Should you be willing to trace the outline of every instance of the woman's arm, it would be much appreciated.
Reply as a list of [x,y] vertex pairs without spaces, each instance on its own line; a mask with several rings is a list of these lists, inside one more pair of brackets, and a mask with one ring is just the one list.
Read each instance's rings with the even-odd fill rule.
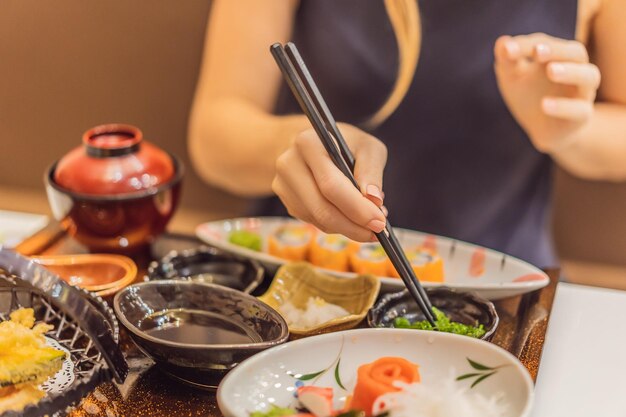
[[206,181],[241,195],[262,195],[271,193],[272,189],[280,196],[290,214],[315,224],[323,230],[342,233],[354,239],[368,240],[385,227],[385,217],[378,207],[382,205],[382,174],[386,159],[386,148],[379,141],[354,127],[342,124],[341,129],[357,158],[355,175],[364,191],[360,194],[332,163],[304,115],[272,116],[271,112],[282,77],[269,52],[269,46],[276,41],[285,42],[289,37],[296,5],[295,0],[216,0],[213,5],[205,43],[204,58],[190,122],[189,145],[192,160],[196,170]]
[[619,0],[603,0],[599,11],[593,23],[590,48],[593,62],[598,66],[602,74],[602,80],[598,93],[599,99],[587,124],[578,131],[571,144],[553,155],[556,161],[564,168],[573,174],[588,179],[619,181],[626,181],[626,6],[626,2]]
[[270,194],[276,159],[288,146],[295,135],[309,126],[306,117],[299,115],[278,117],[271,114],[281,81],[280,73],[269,52],[269,46],[275,42],[285,42],[289,39],[297,2],[281,0],[214,0],[206,35],[204,56],[190,119],[188,144],[190,155],[196,171],[205,181],[240,195],[256,196]]

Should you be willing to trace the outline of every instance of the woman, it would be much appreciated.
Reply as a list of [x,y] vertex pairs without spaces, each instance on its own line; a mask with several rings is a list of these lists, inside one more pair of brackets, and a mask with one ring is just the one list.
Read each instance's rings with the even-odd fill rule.
[[[618,181],[626,179],[626,46],[626,4],[619,0],[484,0],[470,2],[462,0],[303,0],[299,2],[285,0],[233,2],[216,0],[207,32],[205,55],[190,124],[189,148],[198,173],[208,182],[245,196],[268,196],[274,190],[291,214],[330,232],[338,232],[360,241],[371,240],[383,228],[387,206],[392,224],[470,241],[500,250],[544,267],[556,263],[548,230],[552,161],[581,178]],[[361,193],[336,169],[283,84],[281,76],[268,51],[270,43],[295,41],[337,120],[345,122],[340,127],[356,158],[355,175],[361,187]],[[263,215],[280,211],[275,199],[258,204]]]

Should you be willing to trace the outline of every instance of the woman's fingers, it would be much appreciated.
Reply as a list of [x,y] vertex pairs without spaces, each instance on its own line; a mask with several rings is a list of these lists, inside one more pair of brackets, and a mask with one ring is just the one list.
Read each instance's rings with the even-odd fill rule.
[[534,34],[514,36],[501,36],[496,42],[494,50],[497,59],[515,61],[521,59],[533,59],[541,63],[553,61],[567,61],[579,63],[586,63],[590,61],[586,47],[581,43],[577,41],[567,40],[557,38],[541,33],[534,33]]
[[356,163],[355,164],[354,175],[357,182],[363,195],[379,207],[383,206],[384,194],[382,190],[383,182],[383,173],[387,159],[387,149],[385,145],[376,138],[369,136],[367,140],[364,140],[357,143],[352,150],[355,156]]
[[383,173],[387,158],[387,148],[380,140],[348,124],[339,123],[338,126],[345,138],[349,141],[350,148],[356,160],[354,171],[354,176],[359,186],[361,193],[378,207],[382,206],[384,198],[383,185]]
[[589,63],[589,57],[584,45],[575,41],[554,38],[545,34],[537,33],[528,35],[500,37],[494,45],[495,63],[494,67],[499,89],[508,108],[516,120],[528,135],[532,143],[540,152],[549,153],[574,137],[574,133],[586,123],[593,114],[595,97],[600,81],[600,73],[597,67]]
[[590,89],[594,91],[598,88],[601,80],[601,75],[597,66],[587,63],[555,62],[551,62],[546,67],[546,71],[548,79],[556,83],[569,85],[573,85]]
[[567,61],[579,63],[585,63],[589,62],[589,56],[586,48],[581,42],[553,38],[545,41],[540,41],[533,47],[535,48],[534,53],[535,57],[538,61],[543,63],[551,61]]
[[368,228],[377,233],[382,231],[385,226],[385,217],[378,207],[365,197],[361,193],[351,182],[333,163],[319,139],[313,131],[309,130],[302,133],[295,139],[295,146],[314,177],[316,185],[322,195],[333,205],[354,223]]
[[291,215],[312,223],[326,233],[340,233],[359,241],[370,241],[375,239],[374,233],[381,233],[386,226],[386,217],[382,208],[384,196],[382,189],[382,176],[387,154],[385,146],[375,138],[352,126],[341,124],[340,129],[356,158],[355,177],[363,189],[363,193],[336,167],[313,129],[302,132],[294,140],[292,146],[279,157],[276,164],[276,175],[272,186],[274,191],[281,199]]
[[373,232],[365,228],[359,226],[353,223],[334,208],[332,206],[328,207],[330,220],[323,223],[318,223],[307,210],[298,197],[297,193],[279,179],[275,179],[273,183],[273,190],[281,199],[287,208],[290,215],[312,224],[321,230],[326,233],[340,233],[356,241],[366,242],[374,240],[375,236]]
[[509,65],[515,65],[518,59],[521,55],[521,50],[519,44],[513,40],[512,36],[500,36],[496,41],[494,48],[494,53],[496,60],[496,64]]
[[561,119],[573,121],[583,121],[588,119],[593,112],[593,104],[590,100],[556,97],[544,97],[542,101],[542,110],[547,115]]
[[514,62],[524,58],[531,58],[533,55],[535,46],[542,41],[547,42],[548,36],[543,34],[530,34],[532,35],[506,36],[501,36],[496,40],[494,52],[497,59],[512,61]]
[[330,233],[340,233],[352,239],[359,241],[370,241],[373,237],[372,231],[351,221],[321,194],[310,171],[304,162],[294,150],[288,150],[277,160],[277,176],[274,180],[272,186],[274,191],[282,200],[291,215],[313,224],[321,230]]
[[523,42],[518,41],[518,37],[502,36],[496,40],[494,47],[495,69],[501,76],[505,76],[513,79],[521,75],[525,74],[531,62],[528,58],[528,54],[533,50]]

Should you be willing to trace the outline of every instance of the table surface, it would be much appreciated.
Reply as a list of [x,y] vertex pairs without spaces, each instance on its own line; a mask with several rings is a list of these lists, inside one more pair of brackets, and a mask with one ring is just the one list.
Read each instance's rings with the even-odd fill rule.
[[555,299],[546,337],[542,362],[535,387],[536,401],[532,417],[586,417],[590,416],[607,417],[626,417],[626,319],[626,291],[604,289],[564,283],[560,283],[557,288]]
[[[120,385],[112,383],[102,384],[68,415],[73,417],[82,416],[160,416],[173,415],[196,416],[220,416],[214,392],[198,390],[175,381],[164,374],[147,358],[143,355],[122,331],[122,348],[128,360],[130,371],[126,381]],[[558,280],[558,270],[549,270],[550,285],[539,291],[495,302],[500,318],[500,324],[492,342],[513,353],[529,370],[534,379],[537,375],[548,321]],[[78,253],[85,250],[53,224],[18,246],[18,251],[26,255],[43,254]],[[159,258],[173,249],[180,250],[196,246],[201,243],[190,236],[168,235],[153,244],[151,253],[135,259],[140,268],[139,279],[143,277],[148,262],[153,258]]]

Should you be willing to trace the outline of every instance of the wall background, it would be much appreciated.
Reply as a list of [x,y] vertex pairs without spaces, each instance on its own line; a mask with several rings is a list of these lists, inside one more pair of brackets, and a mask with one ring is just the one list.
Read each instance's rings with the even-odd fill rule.
[[89,128],[102,123],[121,122],[135,125],[142,129],[145,138],[185,159],[187,170],[183,200],[185,207],[209,208],[215,212],[241,210],[242,200],[208,188],[193,173],[186,152],[186,125],[199,67],[209,4],[206,0],[187,0],[175,3],[168,0],[135,1],[113,0],[59,0],[48,2],[33,0],[1,0],[0,5],[0,140],[3,156],[10,155],[11,163],[0,164],[0,183],[43,190],[42,178],[45,168],[72,148],[80,144],[82,133]]
[[[191,170],[185,147],[187,120],[200,63],[205,27],[210,5],[207,0],[188,0],[177,2],[169,0],[132,1],[118,0],[1,0],[0,5],[0,156],[0,207],[48,213],[42,181],[43,172],[48,165],[80,143],[82,132],[100,123],[119,122],[134,124],[142,129],[146,139],[184,158],[188,169],[184,187],[183,210],[178,214],[174,225],[189,231],[198,222],[209,218],[233,216],[244,212],[245,201],[204,185]],[[613,274],[626,285],[626,185],[584,182],[559,172],[556,182],[554,228],[559,251],[567,261],[568,273],[577,280],[586,280],[601,267],[601,274]]]

